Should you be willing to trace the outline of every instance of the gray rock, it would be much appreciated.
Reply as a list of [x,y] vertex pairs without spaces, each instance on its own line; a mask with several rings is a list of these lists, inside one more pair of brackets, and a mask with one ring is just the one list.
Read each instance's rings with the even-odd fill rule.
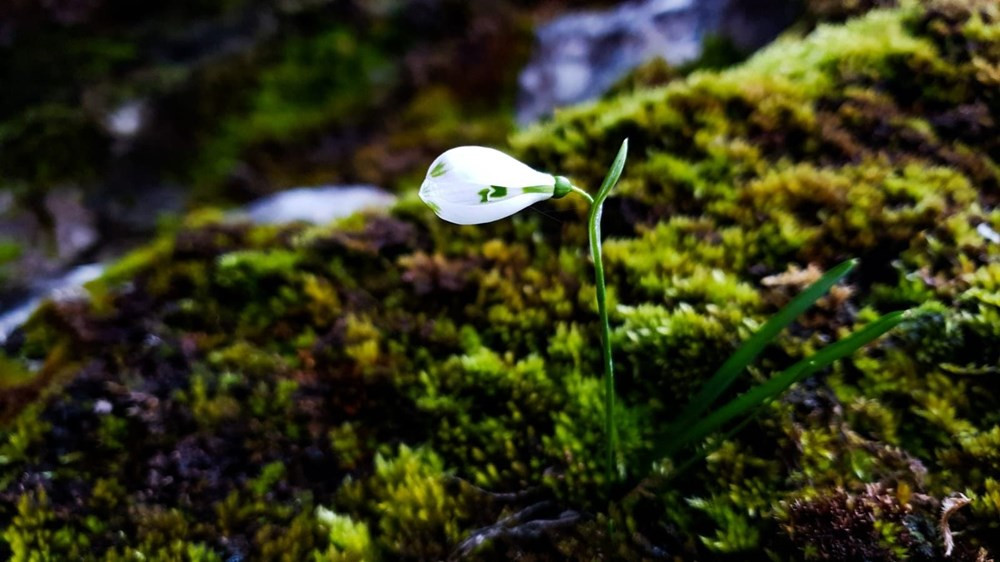
[[388,208],[396,202],[395,196],[377,187],[365,185],[303,187],[283,191],[255,201],[236,214],[243,216],[256,223],[265,224],[275,224],[299,221],[320,224],[348,216],[362,210]]
[[60,188],[52,191],[46,195],[44,203],[47,211],[52,220],[57,254],[58,259],[64,263],[72,261],[82,253],[93,247],[98,239],[98,234],[94,214],[83,202],[82,192],[78,189],[72,188]]
[[30,318],[30,317],[46,299],[61,300],[83,296],[84,291],[83,285],[99,277],[105,269],[104,265],[97,263],[78,266],[70,270],[63,275],[37,282],[31,288],[29,296],[8,310],[0,313],[0,344],[6,341],[12,332]]
[[538,29],[535,55],[519,77],[518,122],[527,124],[551,113],[555,108],[594,99],[602,94],[634,68],[659,56],[674,66],[699,58],[705,38],[713,35],[728,38],[740,49],[753,50],[771,40],[794,19],[797,11],[796,3],[779,0],[636,0],[609,10],[572,13],[560,17]]
[[80,188],[65,186],[53,189],[44,195],[38,209],[22,204],[9,192],[0,192],[0,239],[15,242],[20,248],[20,255],[4,265],[4,271],[0,278],[0,303],[10,303],[12,297],[29,291],[35,280],[52,278],[83,258],[84,254],[92,251],[99,240],[96,215],[84,204],[84,195]]
[[121,104],[108,113],[105,117],[104,124],[108,131],[117,138],[126,139],[131,138],[141,131],[145,124],[146,118],[146,104],[141,100],[132,100]]

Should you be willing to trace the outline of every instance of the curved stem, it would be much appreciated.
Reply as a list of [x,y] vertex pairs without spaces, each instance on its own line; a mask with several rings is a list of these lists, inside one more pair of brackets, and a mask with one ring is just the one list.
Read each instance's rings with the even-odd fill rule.
[[588,193],[584,190],[574,185],[571,185],[570,188],[572,191],[580,195],[586,199],[593,206],[594,201],[593,197]]
[[604,203],[594,205],[594,199],[587,192],[573,185],[572,190],[586,198],[591,205],[588,218],[590,250],[594,265],[596,297],[601,324],[601,332],[604,369],[604,395],[605,417],[604,427],[606,439],[605,469],[608,488],[611,488],[615,480],[615,459],[617,451],[617,437],[614,419],[615,391],[609,320],[607,306],[605,278],[602,257],[601,234],[600,225]]
[[609,487],[613,485],[615,478],[615,460],[617,445],[617,438],[614,421],[615,391],[609,320],[607,306],[605,281],[600,233],[600,223],[603,205],[593,205],[591,209],[589,219],[590,248],[594,264],[596,295],[602,331],[602,343],[604,367],[605,431],[607,440],[606,463],[606,474]]

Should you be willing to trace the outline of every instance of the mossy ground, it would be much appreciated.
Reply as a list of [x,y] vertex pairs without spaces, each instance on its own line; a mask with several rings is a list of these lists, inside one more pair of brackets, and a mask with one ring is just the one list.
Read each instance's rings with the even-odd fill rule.
[[[773,46],[731,71],[696,73],[683,80],[572,110],[512,139],[515,152],[533,164],[595,187],[623,137],[633,146],[622,184],[605,212],[606,251],[622,409],[617,413],[628,460],[643,449],[651,429],[661,426],[752,329],[826,268],[849,256],[862,259],[857,272],[770,347],[736,392],[886,311],[915,306],[921,313],[878,343],[791,390],[731,439],[710,439],[712,453],[694,469],[665,484],[634,463],[608,508],[601,468],[600,358],[581,201],[569,198],[485,227],[460,228],[439,221],[413,196],[386,215],[357,217],[326,227],[249,227],[200,215],[129,257],[93,287],[91,300],[47,307],[6,349],[9,356],[41,366],[33,379],[4,380],[7,423],[0,440],[0,550],[18,560],[439,559],[457,555],[472,559],[737,559],[928,560],[943,557],[946,542],[938,523],[943,498],[961,492],[972,500],[949,519],[958,560],[990,559],[1000,554],[1000,283],[997,198],[1000,188],[1000,10],[995,3],[950,1],[882,11]],[[475,548],[461,542],[477,532],[492,538]]]

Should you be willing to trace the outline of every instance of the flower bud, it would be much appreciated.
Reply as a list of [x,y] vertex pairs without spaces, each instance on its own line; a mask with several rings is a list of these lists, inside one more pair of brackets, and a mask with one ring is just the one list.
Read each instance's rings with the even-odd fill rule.
[[535,170],[505,153],[489,148],[477,146],[464,146],[451,149],[439,156],[431,165],[419,192],[420,197],[440,218],[456,224],[467,225],[487,223],[507,217],[539,201],[551,198],[555,195],[557,183],[569,185],[567,181]]

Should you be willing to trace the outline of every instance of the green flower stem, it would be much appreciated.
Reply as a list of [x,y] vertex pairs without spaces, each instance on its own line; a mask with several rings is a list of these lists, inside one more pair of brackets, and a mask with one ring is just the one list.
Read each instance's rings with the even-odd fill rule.
[[594,201],[593,197],[588,193],[584,190],[574,185],[571,185],[570,188],[572,191],[580,195],[586,199],[590,205],[593,205]]
[[594,199],[585,191],[573,185],[571,189],[586,199],[591,204],[588,219],[590,250],[594,266],[597,305],[601,323],[604,366],[604,391],[606,451],[605,460],[605,470],[608,487],[613,485],[615,478],[615,458],[617,450],[617,436],[614,421],[614,411],[615,395],[613,365],[610,335],[610,327],[607,306],[605,278],[602,257],[600,226],[603,204],[594,205]]
[[606,463],[606,474],[609,487],[614,484],[615,476],[615,458],[617,450],[617,438],[614,417],[615,392],[610,327],[607,306],[605,278],[602,256],[600,225],[603,205],[592,205],[589,216],[589,230],[591,254],[594,264],[596,295],[601,324],[604,366],[605,432],[607,440]]
[[[570,189],[579,194],[589,201],[590,207],[588,220],[591,256],[594,264],[596,296],[601,323],[604,365],[604,391],[606,450],[606,476],[609,496],[616,480],[616,459],[618,451],[618,437],[614,421],[615,389],[609,320],[607,306],[605,279],[602,256],[600,226],[604,202],[617,183],[623,171],[628,149],[628,139],[625,138],[596,196],[592,197],[583,190],[570,184]],[[609,519],[609,537],[612,527],[611,519]]]

